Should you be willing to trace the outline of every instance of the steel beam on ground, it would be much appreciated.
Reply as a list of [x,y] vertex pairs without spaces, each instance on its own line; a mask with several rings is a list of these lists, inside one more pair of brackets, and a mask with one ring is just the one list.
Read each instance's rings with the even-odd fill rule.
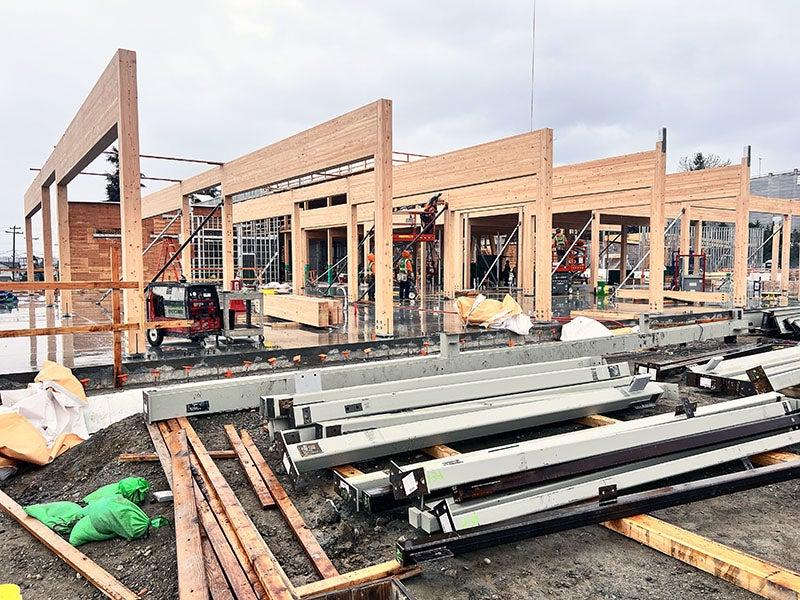
[[289,413],[289,421],[297,426],[350,417],[370,415],[496,397],[580,384],[630,375],[628,363],[614,364],[494,379],[484,379],[449,385],[397,391],[392,393],[341,400],[336,400],[292,407]]
[[[636,424],[636,419],[621,424],[545,437],[501,447],[460,454],[456,462],[450,458],[431,460],[411,469],[392,463],[390,473],[396,499],[413,497],[468,484],[469,496],[476,497],[575,474],[607,468],[620,464],[733,440],[792,426],[782,418],[795,410],[797,404],[784,401],[724,413],[692,418],[680,415],[670,422],[643,428],[620,427],[619,425]],[[749,427],[763,422],[763,427],[755,431]],[[459,501],[465,496],[457,495]]]
[[544,399],[537,397],[530,403],[447,417],[311,441],[287,446],[283,458],[287,472],[295,479],[305,472],[339,465],[461,440],[493,435],[561,421],[606,411],[620,410],[659,396],[663,390],[658,385],[649,383],[643,389],[635,391],[612,389],[579,393],[562,398]]
[[598,473],[582,478],[576,478],[577,483],[565,486],[560,484],[551,490],[547,485],[501,497],[458,504],[450,497],[431,510],[441,513],[438,517],[439,527],[444,531],[460,531],[481,525],[495,523],[599,497],[600,488],[614,486],[615,490],[629,489],[740,459],[800,442],[800,431],[795,430],[705,451],[680,453],[673,460],[666,460],[662,457]]

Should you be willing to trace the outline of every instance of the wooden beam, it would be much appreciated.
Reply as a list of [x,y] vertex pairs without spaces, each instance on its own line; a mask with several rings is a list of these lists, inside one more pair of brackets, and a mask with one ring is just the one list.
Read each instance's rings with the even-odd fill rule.
[[[792,219],[791,215],[783,215],[782,227],[781,258],[781,293],[788,298],[790,271],[790,251],[792,224]],[[773,264],[776,262],[773,256]]]
[[664,307],[664,263],[665,245],[664,241],[665,223],[665,189],[666,167],[666,149],[662,140],[656,144],[655,159],[650,204],[650,234],[649,277],[649,307],[651,311],[660,312]]
[[[59,242],[59,282],[72,281],[71,262],[71,251],[69,218],[68,189],[66,184],[56,184],[56,191],[57,217],[57,230]],[[73,311],[72,306],[72,293],[68,290],[62,290],[59,295],[62,315],[71,315]],[[31,276],[28,281],[34,281]]]
[[552,162],[553,152],[553,129],[543,129],[541,137],[541,145],[536,180],[537,184],[535,212],[536,225],[535,254],[535,317],[537,321],[550,321],[552,317],[552,285],[551,281],[552,259],[552,223],[553,201],[553,166]]
[[[180,237],[181,243],[185,242],[191,236],[192,228],[192,210],[190,200],[190,196],[187,194],[182,196],[181,207],[180,232]],[[183,249],[180,257],[182,274],[187,281],[192,281],[192,244],[190,243]]]
[[739,175],[739,191],[736,199],[735,232],[733,255],[733,306],[745,308],[748,300],[747,290],[749,231],[749,205],[750,193],[749,189],[750,179],[749,156],[742,159]]
[[[351,203],[348,195],[346,234],[347,256],[347,293],[349,302],[354,302],[358,300],[359,296],[359,230],[357,214],[357,206]],[[364,234],[368,231],[365,227]]]
[[327,593],[348,589],[371,582],[393,577],[414,575],[420,573],[421,569],[417,566],[409,567],[404,567],[395,560],[388,561],[319,581],[296,587],[295,591],[300,599],[314,598]]
[[[45,282],[51,283],[55,283],[54,269],[51,215],[50,186],[41,188],[42,239],[43,243],[44,271],[44,276]],[[55,296],[52,289],[46,289],[45,294],[46,304],[49,306],[53,305]]]
[[422,452],[434,458],[438,459],[442,458],[446,458],[460,454],[459,452],[445,445],[440,444],[436,445],[422,449]]
[[[690,204],[686,203],[682,205],[684,211],[681,217],[680,225],[679,254],[686,255],[691,252],[691,238],[690,234],[691,230],[692,214],[692,208]],[[682,268],[685,273],[688,273],[689,269],[689,258],[687,257],[682,259]]]
[[374,209],[375,221],[375,330],[377,336],[393,336],[393,266],[392,262],[393,236],[392,201],[393,194],[392,131],[392,104],[390,100],[383,99],[378,101],[377,128],[377,141],[374,160],[375,190],[375,205]]
[[234,426],[227,423],[224,427],[226,434],[235,452],[251,486],[263,508],[275,507],[275,503],[257,468],[254,464],[243,444]]
[[166,441],[171,454],[173,503],[178,577],[178,591],[180,600],[207,600],[208,596],[199,523],[194,493],[194,483],[190,466],[188,446],[184,431],[172,432]]
[[202,550],[205,566],[205,575],[211,600],[236,600],[228,585],[223,568],[208,537],[203,536],[201,540]]
[[272,600],[293,600],[292,587],[264,540],[252,523],[227,482],[207,452],[204,446],[186,417],[179,417],[177,421],[186,434],[201,467],[218,497],[222,506],[246,552],[249,560],[260,582]]
[[72,546],[63,538],[54,532],[41,522],[26,514],[22,507],[6,494],[0,490],[0,509],[14,520],[64,562],[72,568],[107,597],[116,600],[138,600],[139,596],[121,583],[109,573],[76,548]]
[[620,257],[619,261],[620,271],[620,282],[624,281],[628,275],[627,266],[628,244],[628,234],[627,230],[628,224],[623,220],[620,227]]
[[231,195],[226,194],[224,184],[222,189],[223,199],[223,203],[221,211],[222,235],[222,250],[223,270],[222,274],[223,280],[223,290],[231,290],[232,283],[235,276],[233,250],[233,204]]
[[26,253],[26,273],[28,281],[34,281],[35,277],[35,271],[34,273],[35,266],[33,246],[32,221],[31,217],[27,216],[25,218],[25,231]]
[[[114,386],[119,387],[122,383],[122,330],[116,328],[113,332],[112,350],[114,374]],[[112,324],[116,326],[122,322],[121,291],[117,289],[111,289],[111,300],[112,304],[111,309]],[[121,274],[120,253],[120,248],[116,246],[112,246],[110,250],[110,271],[112,280],[118,280]]]
[[592,294],[597,288],[599,278],[600,256],[600,228],[601,214],[597,211],[592,211],[592,220],[590,234],[590,290]]
[[[695,254],[699,255],[703,253],[703,220],[697,220],[695,226],[694,244],[693,245]],[[700,268],[700,257],[698,256],[695,260],[695,264],[694,269],[699,272]]]
[[462,269],[461,277],[462,283],[460,289],[464,290],[471,289],[472,285],[471,278],[472,236],[470,217],[466,212],[463,216],[462,226],[463,236],[463,254],[461,259]]
[[70,290],[109,289],[118,289],[135,290],[139,288],[139,282],[123,281],[87,281],[59,282],[53,281],[49,282],[33,281],[25,282],[3,282],[3,289],[7,291],[24,292],[33,292],[45,290],[56,291]]
[[250,435],[246,430],[241,430],[241,440],[264,481],[278,508],[319,575],[324,578],[337,577],[339,573],[297,510],[294,504],[258,449]]
[[[118,457],[119,462],[156,462],[160,460],[157,453],[121,453]],[[210,450],[208,452],[210,457],[216,460],[225,459],[234,459],[238,458],[237,453],[233,450]]]
[[291,239],[292,261],[292,284],[293,294],[298,295],[302,294],[305,286],[305,269],[307,261],[308,244],[306,232],[301,226],[301,206],[298,202],[293,205],[293,210],[291,222]]
[[522,293],[529,296],[534,294],[534,280],[536,260],[536,237],[535,205],[527,204],[518,209],[518,221],[520,225],[517,235],[518,242],[517,263],[517,274]]
[[[117,66],[119,86],[117,126],[119,153],[119,180],[120,198],[122,265],[125,280],[143,283],[143,261],[141,203],[141,184],[140,161],[136,53],[121,49],[118,53],[119,59]],[[143,288],[137,291],[126,291],[124,295],[124,311],[126,320],[131,323],[144,322]],[[127,349],[129,354],[139,353],[145,350],[144,328],[129,331],[127,339]]]
[[771,257],[770,278],[770,282],[777,283],[778,279],[779,263],[779,249],[781,236],[780,229],[780,225],[777,221],[773,221],[771,245]]
[[263,299],[263,314],[267,316],[304,324],[316,327],[326,327],[331,324],[330,313],[330,299],[318,298],[296,295],[265,295]]
[[[48,335],[48,336],[57,335],[92,333],[112,332],[117,331],[134,331],[139,329],[140,324],[136,323],[107,323],[103,324],[96,324],[69,326],[34,328],[30,328],[7,330],[0,330],[0,339]],[[148,322],[144,324],[146,329],[157,328],[176,328],[187,327],[191,325],[191,320],[176,320],[168,321]]]

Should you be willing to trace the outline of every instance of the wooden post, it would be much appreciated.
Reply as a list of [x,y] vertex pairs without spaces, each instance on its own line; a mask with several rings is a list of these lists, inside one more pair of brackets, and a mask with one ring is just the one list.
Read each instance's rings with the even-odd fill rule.
[[26,264],[27,280],[32,282],[35,278],[35,266],[33,246],[32,223],[31,217],[25,217],[25,230],[26,252]]
[[541,133],[542,137],[539,165],[537,172],[536,217],[535,260],[535,318],[539,321],[550,321],[552,317],[552,214],[552,175],[553,133],[552,129],[543,129]]
[[749,209],[750,193],[749,189],[750,175],[750,147],[748,146],[746,156],[742,158],[739,180],[739,192],[736,203],[734,252],[733,285],[733,306],[746,308],[748,299],[747,288],[749,235]]
[[779,249],[780,243],[779,222],[775,219],[773,219],[771,246],[771,257],[770,278],[770,282],[776,284],[778,280],[779,256]]
[[[523,295],[534,295],[534,266],[536,262],[536,248],[535,209],[530,202],[519,209],[518,218],[519,227],[517,235],[518,244],[517,263],[517,271],[518,285],[522,290]],[[549,256],[552,249],[548,249]]]
[[665,245],[664,241],[665,223],[665,189],[666,167],[666,129],[662,129],[662,140],[656,144],[655,163],[650,209],[650,251],[649,262],[650,266],[649,281],[649,310],[660,312],[664,307],[664,259]]
[[[116,388],[122,386],[122,333],[119,329],[113,332],[113,352],[114,384]],[[116,326],[122,322],[121,305],[121,294],[119,289],[112,289],[111,294],[112,305],[111,309],[112,323]],[[121,275],[120,260],[120,249],[114,245],[110,250],[111,281],[115,282],[119,280]]]
[[453,259],[454,254],[454,250],[457,246],[457,216],[455,212],[448,209],[444,214],[444,227],[441,259],[444,263],[444,273],[443,292],[445,298],[455,298],[456,265]]
[[[57,211],[57,217],[59,244],[59,281],[66,282],[72,281],[71,270],[71,252],[69,218],[68,191],[67,185],[56,185]],[[67,316],[72,314],[72,292],[68,290],[61,290],[59,293],[62,317]]]
[[[690,234],[692,213],[690,204],[684,204],[683,206],[684,211],[681,217],[680,228],[679,253],[682,255],[688,255],[692,249],[690,248],[691,238]],[[683,272],[687,273],[690,267],[690,259],[686,257],[681,259]]]
[[141,323],[139,330],[133,330],[128,333],[128,353],[136,353],[144,351],[144,327],[143,262],[141,200],[141,186],[136,57],[136,53],[128,50],[119,50],[118,55],[119,104],[118,127],[120,200],[121,222],[121,248],[122,268],[125,280],[140,283],[140,290],[125,290],[124,295],[124,313],[127,321]]
[[[357,205],[348,203],[347,212],[348,217],[346,226],[347,246],[347,292],[349,301],[354,302],[359,298],[359,254],[358,250],[359,230],[357,215]],[[365,267],[367,263],[365,260]]]
[[293,206],[293,213],[291,226],[292,232],[291,240],[292,244],[292,278],[293,294],[301,295],[305,286],[305,268],[307,261],[308,244],[306,231],[301,226],[301,204],[296,202]]
[[695,260],[694,268],[695,272],[699,272],[700,268],[700,259],[699,255],[703,253],[702,237],[703,227],[703,220],[697,220],[695,226],[695,231],[693,248],[693,252],[698,256]]
[[427,242],[419,242],[417,262],[418,270],[417,291],[420,303],[424,302],[427,296]]
[[225,195],[223,188],[222,228],[223,282],[223,290],[232,290],[232,282],[235,277],[233,250],[233,220],[232,199],[232,195]]
[[[47,282],[55,282],[54,271],[51,217],[50,186],[42,187],[41,196],[42,232],[44,263],[44,280]],[[45,290],[45,297],[47,306],[54,305],[54,290]]]
[[592,220],[590,230],[590,264],[591,268],[590,275],[590,289],[593,294],[597,288],[599,278],[600,256],[600,221],[601,219],[599,211],[592,211]]
[[462,281],[461,290],[471,289],[472,285],[471,276],[472,238],[470,217],[468,213],[464,213],[462,222],[463,240],[462,271]]
[[620,237],[620,282],[624,281],[627,276],[627,254],[628,250],[627,223],[624,221],[621,222]]
[[393,336],[393,283],[392,246],[393,232],[392,201],[393,192],[392,171],[392,102],[382,98],[378,103],[377,131],[378,141],[374,159],[375,169],[375,255],[376,259],[375,290],[375,326],[377,336]]
[[[185,242],[190,237],[192,229],[192,211],[190,197],[189,195],[183,195],[182,198],[180,228],[180,235],[181,243]],[[180,260],[182,274],[188,282],[192,280],[192,245],[190,242],[182,251]]]
[[[790,246],[791,240],[792,218],[790,215],[783,215],[781,254],[781,273],[780,277],[781,283],[781,295],[784,302],[788,299],[790,270]],[[776,262],[773,257],[773,264]]]

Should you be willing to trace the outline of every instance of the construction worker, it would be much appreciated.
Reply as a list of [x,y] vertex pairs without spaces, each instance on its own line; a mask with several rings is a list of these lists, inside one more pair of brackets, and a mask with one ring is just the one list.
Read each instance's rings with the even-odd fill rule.
[[558,260],[560,261],[566,253],[567,245],[567,237],[565,234],[563,229],[558,229],[554,237],[554,244],[556,251]]
[[430,223],[435,220],[437,212],[437,204],[442,195],[441,192],[431,197],[424,207],[421,216],[420,214],[421,226],[421,231],[425,233],[432,233],[433,229],[428,227]]
[[365,280],[368,286],[368,298],[371,302],[375,300],[375,256],[372,252],[367,255],[368,262],[366,272]]
[[411,258],[411,254],[408,250],[404,250],[401,255],[401,258],[398,265],[397,279],[399,283],[400,293],[400,300],[409,299],[410,288],[414,273],[413,266]]

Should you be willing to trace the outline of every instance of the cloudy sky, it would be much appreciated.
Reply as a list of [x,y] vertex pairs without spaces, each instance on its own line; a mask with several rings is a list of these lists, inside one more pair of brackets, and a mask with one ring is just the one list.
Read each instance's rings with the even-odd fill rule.
[[[227,160],[381,97],[393,99],[395,150],[432,154],[530,130],[532,1],[468,0],[383,2],[331,0],[121,1],[101,0],[39,1],[0,0],[0,167],[6,208],[0,215],[0,232],[22,221],[22,196],[34,175],[27,169],[40,166],[118,46],[138,52],[141,148],[144,153]],[[778,172],[800,167],[800,1],[621,1],[537,0],[534,127],[554,128],[556,165],[652,148],[659,127],[669,128],[668,170],[677,170],[679,157],[700,149],[737,161],[745,144],[753,145],[753,172]],[[142,160],[142,171],[151,176],[182,178],[203,168]],[[103,179],[80,176],[70,188],[73,199],[103,199]],[[11,235],[1,233],[0,254],[9,252]],[[90,170],[105,170],[98,162]]]

